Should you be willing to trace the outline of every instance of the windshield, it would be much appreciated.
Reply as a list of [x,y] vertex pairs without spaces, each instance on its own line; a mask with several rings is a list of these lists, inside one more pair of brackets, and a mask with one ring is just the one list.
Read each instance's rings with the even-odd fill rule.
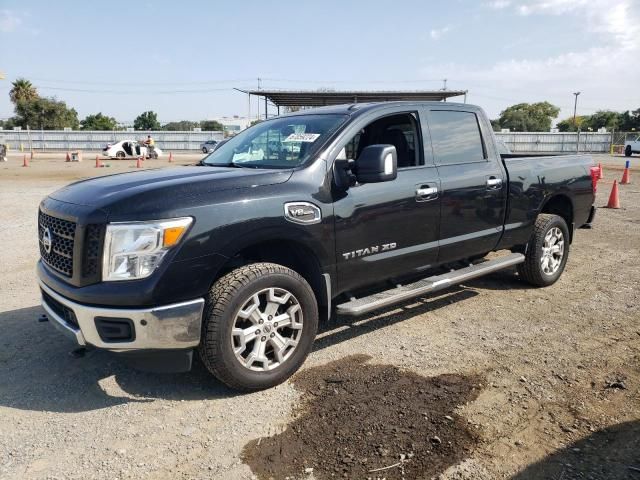
[[314,154],[324,142],[346,119],[346,115],[300,115],[272,119],[260,123],[231,138],[209,155],[202,160],[203,164],[213,166],[232,166],[252,168],[293,168],[301,165]]

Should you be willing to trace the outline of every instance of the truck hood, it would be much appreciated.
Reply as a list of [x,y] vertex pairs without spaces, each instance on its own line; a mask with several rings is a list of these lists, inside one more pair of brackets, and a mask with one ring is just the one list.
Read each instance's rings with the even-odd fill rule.
[[114,208],[121,209],[123,202],[137,206],[166,204],[169,198],[172,203],[183,197],[193,197],[218,191],[256,187],[284,183],[291,177],[292,170],[276,170],[196,166],[168,169],[157,169],[118,174],[84,180],[69,185],[52,193],[49,197],[59,201],[79,205],[84,205],[98,208],[108,212]]

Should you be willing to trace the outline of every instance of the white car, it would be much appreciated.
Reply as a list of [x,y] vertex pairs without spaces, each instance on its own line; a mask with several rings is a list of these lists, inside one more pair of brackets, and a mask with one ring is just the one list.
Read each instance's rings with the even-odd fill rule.
[[624,152],[625,156],[629,157],[630,156],[634,153],[640,153],[640,135],[635,138],[630,140],[625,140],[625,148]]
[[113,144],[107,144],[103,150],[103,155],[110,158],[136,158],[142,156],[145,158],[158,158],[163,155],[160,148],[156,146],[151,149],[133,140],[124,140]]

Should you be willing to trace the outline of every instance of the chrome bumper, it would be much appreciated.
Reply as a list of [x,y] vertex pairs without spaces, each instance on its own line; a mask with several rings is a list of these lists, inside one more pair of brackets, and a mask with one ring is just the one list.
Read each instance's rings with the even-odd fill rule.
[[[150,349],[185,349],[197,346],[200,341],[202,314],[205,300],[201,298],[195,300],[151,308],[137,309],[103,308],[79,304],[59,295],[40,281],[40,288],[55,301],[73,312],[77,321],[77,326],[70,323],[55,311],[54,307],[48,304],[46,299],[42,297],[42,305],[46,311],[52,324],[63,334],[81,346],[88,345],[115,351]],[[98,332],[95,321],[95,317],[121,319],[129,319],[133,324],[135,333],[133,341],[103,341]]]

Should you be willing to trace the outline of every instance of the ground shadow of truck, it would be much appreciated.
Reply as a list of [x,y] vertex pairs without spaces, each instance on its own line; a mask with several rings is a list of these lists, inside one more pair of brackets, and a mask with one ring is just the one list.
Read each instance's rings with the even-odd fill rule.
[[[105,351],[91,350],[82,358],[73,358],[69,353],[75,348],[49,324],[36,321],[44,312],[40,305],[21,309],[0,313],[0,328],[3,332],[0,353],[0,404],[13,408],[38,411],[71,412],[90,411],[127,403],[151,402],[155,399],[178,400],[192,400],[225,398],[237,395],[210,375],[198,360],[189,373],[161,374],[138,371],[124,361]],[[434,297],[414,301],[407,305],[388,309],[360,319],[341,318],[321,326],[314,350],[318,351],[340,343],[366,332],[370,332],[475,296],[477,291],[454,288]],[[104,385],[111,376],[108,387]]]
[[526,468],[510,480],[555,479],[571,480],[587,478],[597,480],[627,480],[640,479],[640,421],[636,420],[611,426],[596,432],[563,448]]

